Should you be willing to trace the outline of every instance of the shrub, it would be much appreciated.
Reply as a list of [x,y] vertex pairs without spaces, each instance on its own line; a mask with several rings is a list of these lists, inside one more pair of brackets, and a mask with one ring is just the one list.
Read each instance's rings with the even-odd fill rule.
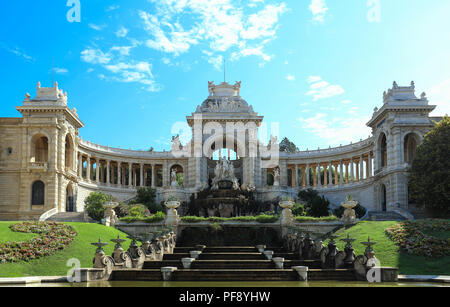
[[150,211],[143,205],[139,204],[132,206],[129,209],[129,216],[138,217],[146,217],[150,215]]
[[118,218],[124,217],[128,215],[129,215],[129,206],[122,203],[120,203],[114,210]]
[[292,212],[294,216],[306,216],[307,213],[306,212],[305,205],[303,204],[297,204],[292,208]]
[[134,216],[130,215],[125,217],[120,218],[120,221],[127,223],[141,222],[150,223],[158,223],[164,221],[166,216],[163,212],[157,212],[156,214],[149,216]]
[[101,221],[104,217],[105,207],[104,209],[104,204],[109,201],[113,201],[115,199],[110,195],[106,194],[102,192],[92,192],[85,200],[85,209],[89,216],[93,219],[97,221]]
[[322,217],[329,216],[330,207],[329,209],[330,202],[324,197],[319,196],[318,192],[309,188],[308,190],[303,190],[299,192],[299,197],[301,200],[306,202],[305,206],[306,212],[308,216],[317,217]]

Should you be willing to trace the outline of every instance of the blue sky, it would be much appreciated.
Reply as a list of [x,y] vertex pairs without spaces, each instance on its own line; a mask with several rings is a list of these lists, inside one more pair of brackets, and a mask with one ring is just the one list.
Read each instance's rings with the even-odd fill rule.
[[227,82],[242,81],[241,94],[265,120],[268,125],[279,122],[280,137],[288,136],[302,150],[346,144],[368,136],[371,132],[365,125],[375,107],[382,105],[382,94],[395,80],[401,85],[408,85],[414,79],[418,93],[426,91],[431,103],[439,106],[434,115],[450,114],[450,17],[450,2],[446,0],[344,0],[213,0],[150,0],[144,1],[80,0],[80,22],[68,22],[67,15],[69,9],[65,0],[0,1],[0,85],[2,92],[0,117],[19,117],[14,107],[20,105],[27,91],[34,97],[37,80],[50,87],[52,56],[54,60],[54,75],[61,88],[68,92],[70,107],[75,107],[86,126],[80,130],[80,136],[92,142],[121,148],[169,150],[173,124],[184,121],[208,95],[207,81],[221,82],[223,78],[222,61],[227,61]]

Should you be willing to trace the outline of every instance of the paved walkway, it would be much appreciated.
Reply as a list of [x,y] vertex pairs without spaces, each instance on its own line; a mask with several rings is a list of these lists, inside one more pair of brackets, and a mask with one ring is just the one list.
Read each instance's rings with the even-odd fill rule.
[[408,281],[413,282],[411,281],[418,282],[425,282],[446,283],[450,283],[450,276],[436,275],[399,275],[399,281]]

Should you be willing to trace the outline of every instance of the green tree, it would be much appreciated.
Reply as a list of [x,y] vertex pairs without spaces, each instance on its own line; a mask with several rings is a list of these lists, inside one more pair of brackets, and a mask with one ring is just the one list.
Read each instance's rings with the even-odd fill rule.
[[155,204],[156,194],[156,190],[150,187],[140,187],[142,188],[138,188],[137,193],[136,199],[131,203],[136,204],[142,204],[146,206],[152,214],[157,213],[155,212],[163,211],[163,207],[159,204]]
[[308,216],[317,217],[325,217],[330,215],[330,207],[329,209],[330,204],[329,200],[322,196],[322,198],[317,191],[312,189],[304,190],[299,192],[299,196],[300,200],[304,201],[305,203],[304,207]]
[[429,133],[425,135],[423,143],[417,148],[409,174],[409,187],[410,199],[427,208],[437,216],[444,216],[446,217],[450,215],[449,203],[450,195],[450,118],[445,116],[442,121],[438,122],[435,126]]
[[286,152],[291,153],[298,152],[299,150],[297,146],[287,138],[286,137],[280,142],[279,149],[282,152]]
[[106,194],[102,192],[92,192],[85,200],[85,209],[90,217],[95,220],[98,221],[102,221],[100,220],[104,217],[105,207],[104,209],[104,204],[109,201],[114,201],[114,200],[113,196]]

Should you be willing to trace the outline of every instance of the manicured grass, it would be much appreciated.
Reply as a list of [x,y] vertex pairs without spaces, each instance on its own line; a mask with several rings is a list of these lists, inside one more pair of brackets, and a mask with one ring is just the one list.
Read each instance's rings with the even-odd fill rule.
[[[399,250],[399,248],[393,241],[389,239],[384,230],[398,223],[393,221],[381,222],[363,221],[354,226],[345,229],[343,228],[335,233],[340,237],[336,240],[339,250],[344,250],[345,242],[339,241],[349,235],[357,240],[353,244],[356,255],[360,255],[364,253],[365,247],[359,242],[366,242],[369,235],[371,239],[371,241],[379,242],[373,247],[377,257],[380,261],[382,266],[399,267],[399,274],[416,275],[450,275],[450,257],[436,258],[429,258],[421,256],[411,255]],[[328,244],[327,240],[324,244]]]
[[[128,240],[122,245],[127,250],[131,241],[126,238],[126,234],[116,229],[98,224],[72,223],[64,223],[74,227],[78,234],[72,243],[66,248],[51,256],[46,257],[28,262],[21,262],[0,264],[0,277],[46,276],[65,276],[71,267],[66,266],[68,260],[74,258],[79,259],[82,267],[92,267],[92,260],[95,253],[96,247],[89,243],[98,241],[99,237],[105,242],[110,243],[104,248],[106,255],[111,255],[115,246],[110,240],[120,235],[120,237]],[[31,239],[33,235],[26,234],[19,237],[18,234],[9,230],[8,226],[15,222],[0,223],[0,241],[4,241],[5,237],[9,241],[17,241],[10,238],[16,238],[21,241]]]
[[31,233],[12,232],[9,228],[10,224],[14,224],[17,222],[0,222],[0,243],[23,241],[27,241],[32,239],[33,238],[38,236],[37,234]]

